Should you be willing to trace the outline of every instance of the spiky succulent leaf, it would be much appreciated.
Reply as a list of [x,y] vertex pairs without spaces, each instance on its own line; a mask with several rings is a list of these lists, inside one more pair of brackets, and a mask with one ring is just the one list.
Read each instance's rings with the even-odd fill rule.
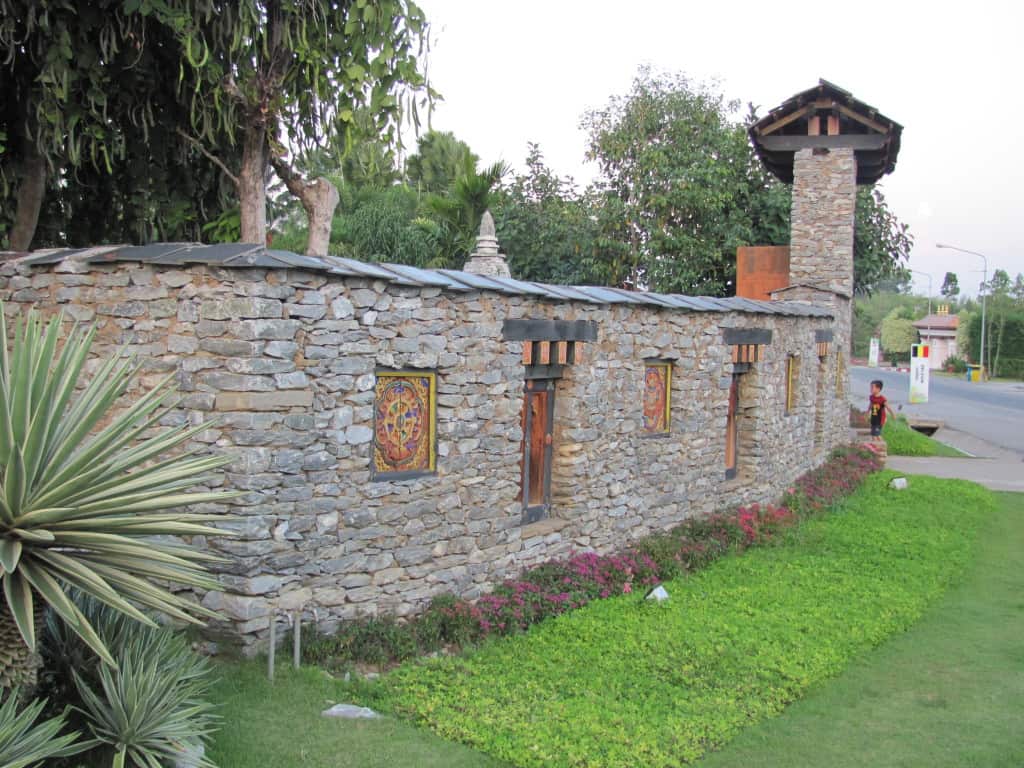
[[86,742],[78,741],[80,734],[76,732],[61,734],[65,718],[64,714],[36,724],[36,720],[45,707],[46,700],[33,701],[18,711],[19,689],[13,689],[6,694],[0,689],[0,765],[4,768],[28,768],[55,758],[72,756],[92,747],[96,742],[91,740]]
[[221,492],[186,493],[229,460],[225,457],[198,455],[183,448],[204,426],[183,425],[152,433],[172,406],[171,376],[126,406],[121,404],[139,364],[121,354],[104,361],[84,388],[79,381],[96,331],[76,326],[64,333],[62,316],[45,323],[34,310],[16,322],[11,349],[6,348],[7,323],[0,303],[0,469],[0,574],[3,580],[4,613],[16,624],[23,642],[34,650],[33,604],[41,600],[108,663],[114,662],[101,639],[65,592],[72,587],[139,621],[150,622],[141,609],[152,608],[191,622],[212,614],[150,580],[217,589],[204,567],[216,557],[167,541],[168,537],[225,535],[225,531],[209,525],[224,516],[176,511],[193,505],[223,502],[233,495]]

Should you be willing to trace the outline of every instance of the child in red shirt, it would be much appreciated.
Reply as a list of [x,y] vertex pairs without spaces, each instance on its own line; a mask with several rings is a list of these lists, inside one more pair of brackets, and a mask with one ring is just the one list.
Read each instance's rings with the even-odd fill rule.
[[883,427],[886,419],[886,411],[895,417],[895,414],[887,403],[887,399],[881,393],[884,383],[880,380],[875,380],[870,383],[871,390],[868,413],[870,419],[871,431],[871,437],[880,436]]

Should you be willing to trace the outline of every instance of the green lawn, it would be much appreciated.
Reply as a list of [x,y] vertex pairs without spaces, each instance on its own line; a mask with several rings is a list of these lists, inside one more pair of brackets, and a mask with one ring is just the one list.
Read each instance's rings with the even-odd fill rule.
[[[415,719],[448,738],[465,742],[520,766],[673,766],[692,761],[751,725],[773,715],[823,681],[842,672],[854,658],[910,626],[970,562],[973,536],[995,507],[993,495],[970,483],[914,477],[908,491],[896,492],[885,487],[892,473],[876,474],[840,509],[803,525],[783,544],[724,559],[694,576],[667,584],[672,599],[657,607],[633,595],[601,601],[538,626],[525,635],[486,644],[472,654],[404,666],[384,679],[376,702]],[[828,764],[814,759],[806,765]]]
[[863,768],[869,766],[901,766],[907,768],[1018,768],[1024,764],[1024,494],[1000,494],[1000,509],[983,532],[971,571],[966,581],[950,590],[919,623],[901,636],[859,659],[841,677],[817,688],[777,717],[746,729],[723,750],[698,763],[699,768],[822,766],[833,768]]
[[914,456],[928,456],[965,457],[964,453],[939,441],[933,439],[911,428],[904,417],[898,417],[894,419],[888,419],[883,429],[883,437],[887,443],[887,447],[889,455]]
[[220,680],[213,693],[224,723],[209,755],[220,768],[374,768],[500,768],[503,763],[393,718],[353,721],[321,717],[320,712],[334,703],[350,701],[343,685],[313,667],[294,672],[287,661],[278,670],[273,685],[267,681],[265,663],[223,663],[218,665]]

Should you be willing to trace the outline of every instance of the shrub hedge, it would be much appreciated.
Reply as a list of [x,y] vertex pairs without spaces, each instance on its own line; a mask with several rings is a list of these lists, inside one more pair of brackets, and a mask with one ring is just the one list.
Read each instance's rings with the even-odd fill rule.
[[336,670],[354,662],[383,665],[435,652],[439,649],[474,645],[494,636],[516,634],[539,622],[597,600],[630,593],[696,571],[724,555],[771,542],[778,532],[794,524],[798,515],[814,512],[851,493],[868,473],[880,469],[880,461],[869,452],[841,448],[822,467],[802,476],[786,495],[781,506],[755,505],[706,517],[689,519],[669,531],[648,536],[620,553],[605,555],[582,552],[529,569],[516,580],[507,581],[474,603],[446,595],[434,599],[426,612],[403,624],[387,616],[346,623],[333,635],[314,635],[302,647],[305,661]]
[[[528,633],[483,645],[468,654],[407,664],[385,676],[373,697],[377,706],[422,722],[443,736],[461,741],[520,766],[677,766],[692,762],[748,724],[776,713],[814,684],[841,671],[851,658],[909,626],[968,562],[977,526],[995,506],[991,493],[966,482],[914,477],[907,491],[888,490],[889,472],[870,477],[853,497],[779,536],[776,546],[758,548],[741,557],[727,557],[693,575],[666,583],[671,599],[661,604],[645,601],[636,589],[534,626]],[[846,481],[825,469],[797,484],[792,496],[813,512],[821,498],[839,498]]]

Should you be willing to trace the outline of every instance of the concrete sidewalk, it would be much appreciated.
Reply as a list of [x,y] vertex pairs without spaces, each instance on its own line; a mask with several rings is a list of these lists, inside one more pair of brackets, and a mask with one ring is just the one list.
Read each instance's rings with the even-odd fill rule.
[[967,458],[889,456],[885,467],[900,472],[969,480],[996,491],[1024,492],[1024,460],[1014,452],[993,445],[967,433],[943,427],[934,435],[935,439],[969,454]]
[[1024,492],[1024,464],[1021,460],[1011,461],[1000,459],[889,456],[885,468],[908,474],[919,474],[945,478],[953,478],[969,480],[996,491]]

